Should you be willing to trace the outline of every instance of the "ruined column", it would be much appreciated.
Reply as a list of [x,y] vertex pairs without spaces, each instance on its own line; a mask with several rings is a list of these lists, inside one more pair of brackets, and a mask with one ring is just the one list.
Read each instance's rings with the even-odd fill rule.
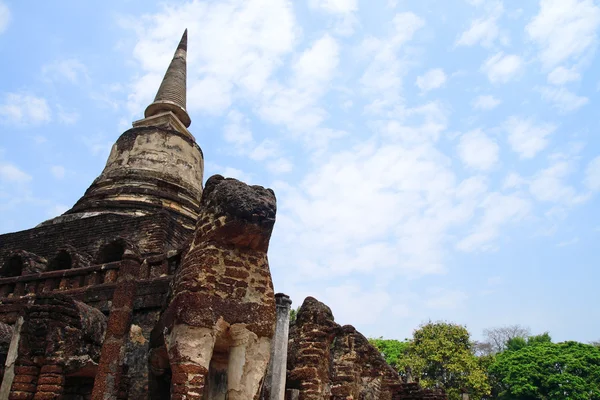
[[126,250],[123,257],[109,315],[106,332],[92,394],[92,400],[116,400],[123,371],[123,366],[125,355],[125,346],[127,342],[131,324],[135,298],[137,289],[137,282],[141,261],[133,252]]
[[299,400],[299,389],[287,389],[286,391],[286,395],[285,400]]
[[292,302],[288,296],[282,293],[275,294],[276,306],[276,326],[271,347],[271,358],[265,381],[265,391],[270,394],[267,400],[285,400],[285,391],[287,359],[287,353],[289,330],[289,315]]
[[[15,365],[18,355],[18,349],[20,338],[21,329],[24,321],[22,316],[18,318],[18,319],[15,325],[9,347],[7,357],[5,364],[5,370],[0,389],[0,400],[8,400],[12,385],[16,374],[15,371]],[[35,374],[35,378],[37,378],[37,374]]]

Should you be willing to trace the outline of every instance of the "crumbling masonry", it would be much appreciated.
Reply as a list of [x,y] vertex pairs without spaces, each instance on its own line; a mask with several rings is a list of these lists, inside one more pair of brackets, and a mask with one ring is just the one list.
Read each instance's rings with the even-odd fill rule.
[[93,399],[251,400],[316,399],[409,400],[444,399],[443,394],[421,390],[416,384],[405,384],[362,335],[350,326],[337,326],[328,307],[307,297],[294,324],[289,326],[290,299],[285,294],[275,294],[266,253],[277,213],[274,191],[217,175],[209,178],[203,188],[203,153],[188,129],[192,122],[186,110],[186,74],[187,30],[178,46],[153,103],[145,109],[144,119],[135,122],[114,144],[104,170],[72,208],[64,214],[28,230],[0,236],[0,400]]

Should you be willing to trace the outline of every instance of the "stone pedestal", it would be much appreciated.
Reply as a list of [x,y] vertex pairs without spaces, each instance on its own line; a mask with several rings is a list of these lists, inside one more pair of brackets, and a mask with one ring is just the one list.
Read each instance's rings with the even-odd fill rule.
[[263,393],[266,394],[264,400],[285,400],[286,393],[285,386],[286,380],[287,354],[289,330],[289,315],[292,302],[288,296],[281,293],[275,294],[276,306],[276,324],[275,333],[272,340],[271,351],[271,357],[267,373],[265,380]]

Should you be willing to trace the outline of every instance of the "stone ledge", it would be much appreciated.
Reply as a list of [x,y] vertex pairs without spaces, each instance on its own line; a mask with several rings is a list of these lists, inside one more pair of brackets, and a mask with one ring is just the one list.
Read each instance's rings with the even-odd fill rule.
[[140,120],[134,121],[132,125],[134,128],[143,127],[154,127],[152,126],[163,127],[175,130],[188,136],[194,141],[196,141],[194,137],[180,120],[176,117],[174,113],[170,111],[162,113],[145,118]]

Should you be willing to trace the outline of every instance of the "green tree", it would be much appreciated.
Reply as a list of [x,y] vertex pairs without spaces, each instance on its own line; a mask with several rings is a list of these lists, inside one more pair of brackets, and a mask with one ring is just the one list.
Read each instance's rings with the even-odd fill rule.
[[290,309],[289,320],[289,324],[291,325],[295,323],[299,309],[301,307],[299,307],[295,309]]
[[402,341],[391,339],[384,339],[380,337],[376,339],[369,339],[369,342],[377,348],[383,355],[387,363],[396,369],[403,375],[405,371],[405,367],[407,366],[407,351],[410,343],[406,340]]
[[480,398],[485,400],[492,399],[497,399],[499,384],[496,380],[496,377],[488,373],[490,366],[494,364],[496,356],[495,354],[487,354],[483,355],[477,355],[477,361],[479,366],[481,370],[485,371],[487,374],[488,383],[490,387],[490,392],[486,395],[484,395]]
[[549,343],[553,342],[552,341],[551,337],[548,332],[539,335],[531,336],[527,338],[527,344],[528,346],[538,344]]
[[517,350],[508,350],[497,355],[489,370],[491,376],[498,384],[499,389],[498,400],[600,400],[600,348],[590,345],[575,342],[553,343],[547,340],[534,340]]
[[450,323],[440,322],[435,323],[431,322],[422,326],[414,332],[412,341],[408,349],[408,362],[412,369],[415,377],[420,377],[421,384],[425,387],[441,387],[445,389],[449,400],[459,399],[463,390],[469,393],[473,399],[481,398],[491,393],[486,372],[476,356],[472,353],[470,334],[464,326]]
[[516,351],[521,349],[527,346],[535,345],[536,344],[551,343],[552,341],[551,337],[548,332],[543,333],[543,334],[525,337],[514,337],[508,340],[506,344],[506,350],[512,351]]
[[527,340],[525,338],[521,337],[516,337],[509,339],[506,344],[506,351],[517,351],[527,346],[528,344]]

